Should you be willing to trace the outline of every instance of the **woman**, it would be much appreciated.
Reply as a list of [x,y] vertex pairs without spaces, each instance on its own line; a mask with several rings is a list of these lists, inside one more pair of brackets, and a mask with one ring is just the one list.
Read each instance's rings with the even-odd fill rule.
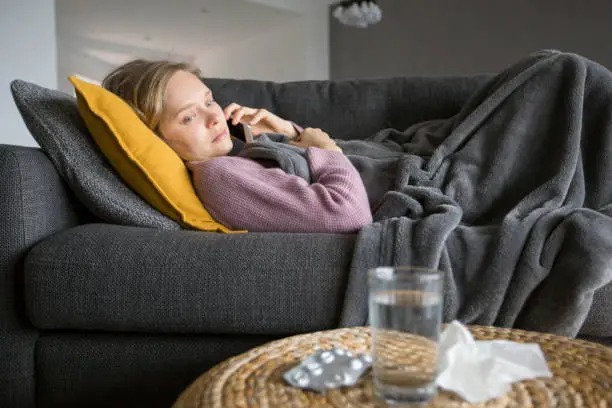
[[[105,78],[101,85],[129,103],[141,119],[184,160],[191,173],[196,192],[204,206],[217,221],[232,229],[246,229],[251,231],[304,232],[353,232],[373,221],[365,188],[357,171],[332,139],[320,129],[304,129],[263,109],[255,109],[232,103],[223,109],[215,101],[211,92],[200,79],[200,70],[187,64],[167,61],[135,60],[119,67]],[[235,125],[242,121],[251,124],[254,136],[265,132],[286,134],[291,140],[292,145],[304,148],[312,180],[310,184],[301,177],[290,175],[278,168],[269,168],[253,160],[236,156],[228,156],[233,146],[228,127],[229,119]]]

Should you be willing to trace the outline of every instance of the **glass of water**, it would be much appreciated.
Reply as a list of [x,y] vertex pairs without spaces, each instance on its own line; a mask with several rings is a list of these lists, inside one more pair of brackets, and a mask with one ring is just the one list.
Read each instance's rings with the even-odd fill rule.
[[369,314],[372,337],[373,356],[374,360],[372,368],[374,388],[377,395],[389,404],[418,406],[431,400],[436,394],[437,356],[443,304],[443,275],[440,270],[416,267],[378,267],[368,271],[369,305]]

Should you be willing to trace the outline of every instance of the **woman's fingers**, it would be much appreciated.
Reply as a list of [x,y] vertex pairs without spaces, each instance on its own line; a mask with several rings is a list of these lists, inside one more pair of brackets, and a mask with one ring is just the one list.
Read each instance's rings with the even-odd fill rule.
[[255,125],[261,120],[270,115],[270,114],[267,110],[263,109],[258,109],[248,123],[253,126]]
[[252,115],[254,111],[254,109],[246,107],[241,107],[239,108],[233,112],[232,117],[232,121],[233,125],[237,125],[242,119],[245,116]]
[[224,110],[226,120],[232,119],[233,125],[237,125],[240,121],[245,115],[252,115],[257,111],[253,108],[247,107],[234,103],[229,104]]
[[244,107],[242,107],[233,112],[232,117],[232,121],[233,125],[237,125],[245,114],[245,110]]
[[236,103],[231,103],[224,109],[225,119],[226,121],[229,120],[234,112],[235,111],[241,107],[241,106]]
[[305,148],[309,147],[306,142],[300,141],[288,141],[287,144],[298,147]]

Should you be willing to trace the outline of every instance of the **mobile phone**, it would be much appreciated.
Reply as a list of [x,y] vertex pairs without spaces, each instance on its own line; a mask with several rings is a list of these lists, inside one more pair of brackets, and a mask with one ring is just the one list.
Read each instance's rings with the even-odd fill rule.
[[229,131],[231,135],[240,139],[248,143],[253,143],[253,137],[252,130],[251,126],[245,123],[241,122],[237,125],[233,125],[231,118],[227,123],[228,125]]
[[253,137],[252,130],[251,126],[249,124],[241,123],[239,124],[242,125],[244,134],[245,136],[245,140],[247,143],[251,143],[254,141]]

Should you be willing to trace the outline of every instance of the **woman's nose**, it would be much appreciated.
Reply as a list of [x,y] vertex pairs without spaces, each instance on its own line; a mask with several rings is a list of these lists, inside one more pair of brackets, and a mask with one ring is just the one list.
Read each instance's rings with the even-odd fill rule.
[[211,113],[207,116],[206,127],[208,128],[212,128],[216,126],[219,122],[221,118],[221,115],[216,113]]

